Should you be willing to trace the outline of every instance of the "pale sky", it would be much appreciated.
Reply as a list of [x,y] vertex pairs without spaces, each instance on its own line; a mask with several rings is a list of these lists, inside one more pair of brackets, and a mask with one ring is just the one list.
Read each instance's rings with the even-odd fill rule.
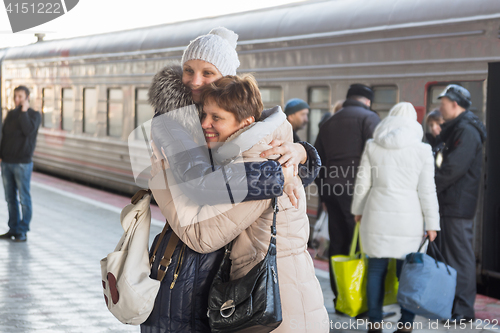
[[289,3],[300,2],[305,0],[254,0],[250,1],[232,0],[80,0],[78,4],[69,12],[49,22],[31,29],[13,34],[10,25],[5,7],[0,4],[0,48],[25,45],[35,42],[34,33],[46,33],[45,40],[67,38],[137,28],[206,17],[216,16],[261,8],[277,6]]

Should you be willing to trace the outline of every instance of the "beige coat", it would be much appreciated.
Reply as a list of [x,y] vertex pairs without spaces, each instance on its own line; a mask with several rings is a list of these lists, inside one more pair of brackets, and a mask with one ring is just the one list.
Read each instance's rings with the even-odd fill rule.
[[[174,194],[168,189],[158,189],[164,180],[161,172],[150,180],[150,187],[161,210],[174,231],[187,246],[200,253],[209,253],[221,248],[235,239],[231,255],[232,263],[231,279],[236,279],[245,275],[259,262],[264,258],[270,242],[273,213],[270,200],[251,201],[237,204],[232,208],[225,205],[199,207],[181,193]],[[329,318],[323,302],[323,294],[315,273],[312,259],[307,250],[307,242],[309,235],[309,222],[306,213],[306,199],[304,190],[301,186],[299,193],[299,209],[294,208],[286,194],[278,198],[279,210],[277,217],[277,257],[278,275],[283,313],[283,323],[273,332],[297,332],[320,333],[329,331]],[[256,143],[242,154],[246,162],[264,160],[258,156],[263,151],[270,148],[269,144],[274,138],[292,142],[292,127],[286,120],[280,108],[263,122],[257,122],[249,129],[244,129],[246,144],[249,137],[255,137]],[[274,127],[264,138],[259,136],[261,126]],[[185,226],[181,226],[178,211],[184,221],[201,221]],[[228,140],[237,144],[240,131]],[[200,216],[215,216],[204,219]],[[224,213],[214,214],[216,210]]]

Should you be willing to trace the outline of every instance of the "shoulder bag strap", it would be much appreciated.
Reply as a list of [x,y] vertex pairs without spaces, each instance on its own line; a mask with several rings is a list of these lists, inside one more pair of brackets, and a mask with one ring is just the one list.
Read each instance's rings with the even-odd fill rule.
[[[272,202],[271,202],[273,209],[273,223],[271,227],[271,231],[272,237],[276,237],[277,233],[276,228],[277,216],[278,210],[279,212],[278,204],[278,200],[275,196],[275,198],[272,198]],[[226,247],[226,255],[228,256],[230,253],[232,249],[234,240],[233,239]]]
[[[157,280],[162,281],[165,276],[167,270],[172,260],[172,256],[179,241],[179,238],[175,232],[172,232],[168,243],[159,265],[157,275]],[[152,266],[155,259],[160,244],[169,228],[169,224],[168,221],[165,221],[165,225],[159,237],[154,250],[150,259],[150,266]],[[164,162],[162,159],[162,168],[166,187],[168,186],[166,172],[164,168]]]
[[274,198],[272,198],[273,216],[273,223],[271,228],[271,232],[274,237],[276,237],[277,233],[276,226],[277,214],[279,210],[278,204],[278,200],[275,196]]

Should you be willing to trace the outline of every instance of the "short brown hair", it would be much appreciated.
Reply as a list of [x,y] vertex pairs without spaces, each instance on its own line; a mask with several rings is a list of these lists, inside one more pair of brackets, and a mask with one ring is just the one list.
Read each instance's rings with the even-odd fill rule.
[[20,91],[24,91],[26,96],[26,98],[28,98],[30,94],[30,92],[28,88],[25,86],[21,85],[17,87],[14,90],[14,92]]
[[210,84],[204,87],[201,94],[201,104],[205,104],[207,100],[211,99],[221,108],[234,114],[237,121],[240,122],[249,117],[253,116],[256,122],[259,120],[263,109],[263,105],[258,85],[254,77],[250,74],[246,74],[242,76],[225,76]]

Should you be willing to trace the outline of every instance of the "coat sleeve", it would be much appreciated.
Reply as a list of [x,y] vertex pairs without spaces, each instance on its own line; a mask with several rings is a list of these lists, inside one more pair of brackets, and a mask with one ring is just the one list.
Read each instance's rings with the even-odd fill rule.
[[241,198],[236,201],[245,201],[266,199],[281,196],[283,192],[284,179],[281,166],[277,161],[263,161],[240,163],[218,163],[213,160],[210,150],[204,145],[198,145],[185,127],[173,120],[164,117],[153,119],[153,128],[152,135],[156,146],[162,148],[167,156],[173,175],[177,184],[182,184],[183,192],[199,205],[213,205],[223,203],[231,198]]
[[365,118],[363,122],[362,135],[363,143],[366,143],[366,141],[373,138],[373,134],[375,129],[380,122],[381,121],[379,116],[374,112],[371,113],[373,114],[371,114]]
[[29,110],[25,112],[21,112],[20,115],[19,123],[21,128],[22,133],[27,137],[35,133],[40,125],[41,121],[41,116],[39,112],[33,111],[35,116],[31,117],[30,117],[28,113],[32,109],[29,109]]
[[317,177],[321,167],[321,160],[315,147],[308,143],[304,141],[297,142],[302,145],[305,149],[307,153],[307,160],[305,164],[299,164],[298,169],[298,174],[302,181],[303,186],[306,187],[312,183]]
[[[314,147],[315,146],[319,158],[324,164],[325,158],[325,151],[322,140],[321,141],[322,136],[322,132],[320,128]],[[326,166],[322,168],[320,168],[320,169],[317,176],[315,180],[316,185],[317,185],[321,190],[322,184],[322,180],[326,178],[326,169],[325,171]]]
[[259,218],[265,210],[270,209],[271,200],[262,200],[240,203],[235,205],[199,206],[181,192],[166,186],[163,172],[160,172],[150,180],[149,184],[155,199],[159,207],[173,230],[186,245],[195,251],[201,253],[208,253],[213,252],[221,248],[233,240]]
[[424,217],[425,225],[425,230],[440,230],[440,221],[439,208],[434,177],[434,159],[430,145],[426,145],[427,150],[424,165],[419,177],[417,189],[420,203]]
[[368,141],[363,152],[357,174],[355,184],[352,204],[351,209],[351,213],[354,215],[362,215],[365,207],[367,198],[371,188],[372,184],[371,164],[368,152],[368,149],[370,145],[370,141]]
[[452,140],[447,140],[453,142],[454,146],[446,148],[449,149],[449,153],[445,155],[441,167],[436,169],[435,181],[438,193],[445,190],[465,175],[473,163],[480,145],[480,141],[479,134],[475,131],[465,128],[458,131]]

